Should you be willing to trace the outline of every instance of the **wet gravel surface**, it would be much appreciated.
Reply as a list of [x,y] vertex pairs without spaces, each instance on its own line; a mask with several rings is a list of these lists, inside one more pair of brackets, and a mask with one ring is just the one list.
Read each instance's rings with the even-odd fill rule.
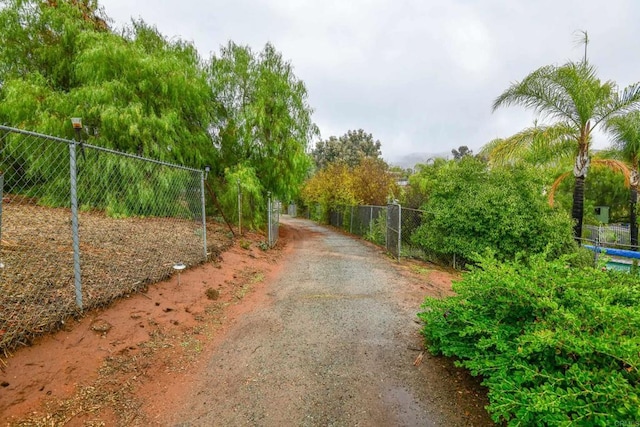
[[240,318],[213,353],[206,374],[194,387],[184,411],[173,416],[172,424],[184,426],[259,426],[478,426],[493,425],[483,407],[487,402],[478,386],[447,360],[425,354],[421,365],[413,365],[423,347],[416,316],[420,303],[408,303],[407,290],[411,285],[394,262],[378,249],[359,240],[300,219],[285,219],[286,224],[300,231],[280,276],[266,284],[269,302]]

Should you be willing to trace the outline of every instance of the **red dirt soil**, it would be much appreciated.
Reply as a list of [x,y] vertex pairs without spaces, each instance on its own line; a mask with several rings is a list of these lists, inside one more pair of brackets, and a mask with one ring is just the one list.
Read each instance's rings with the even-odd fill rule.
[[[264,252],[258,246],[265,236],[249,233],[239,239],[219,259],[181,273],[179,287],[176,275],[167,281],[150,286],[147,291],[115,302],[108,308],[85,313],[80,320],[69,319],[59,332],[39,338],[29,347],[21,348],[8,358],[0,361],[0,421],[4,425],[153,425],[161,422],[162,414],[172,410],[206,365],[207,356],[238,317],[267,300],[264,284],[277,275],[283,267],[282,257],[296,246],[292,243],[302,238],[300,231],[282,225],[277,248]],[[451,281],[456,275],[420,263],[402,262],[407,275],[415,277],[419,296],[451,294]]]

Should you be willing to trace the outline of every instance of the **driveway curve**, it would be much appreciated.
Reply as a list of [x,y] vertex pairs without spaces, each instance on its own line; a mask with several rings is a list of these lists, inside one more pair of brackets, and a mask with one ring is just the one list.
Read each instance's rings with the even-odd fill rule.
[[182,407],[171,420],[174,425],[191,426],[476,426],[493,425],[483,407],[487,403],[476,383],[445,359],[425,355],[421,363],[414,367],[414,362],[423,349],[416,316],[421,300],[429,291],[374,245],[305,220],[285,217],[281,221],[292,238],[281,274],[264,284],[265,302],[238,319],[212,353],[205,373],[193,386]]

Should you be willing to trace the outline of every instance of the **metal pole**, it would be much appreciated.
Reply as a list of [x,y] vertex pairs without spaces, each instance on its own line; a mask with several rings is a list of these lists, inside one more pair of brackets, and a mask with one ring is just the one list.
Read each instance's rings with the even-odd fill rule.
[[392,245],[390,241],[391,228],[392,206],[391,204],[388,204],[386,210],[385,236],[385,246],[387,250],[387,251],[391,251],[391,247]]
[[401,231],[402,233],[401,227],[402,209],[400,204],[398,204],[398,261],[400,261],[401,253]]
[[374,233],[373,232],[373,206],[371,206],[370,209],[370,223],[369,221],[370,234]]
[[237,182],[238,192],[238,205],[239,225],[239,235],[242,235],[242,201],[241,190],[240,181],[238,178]]
[[271,200],[270,193],[268,193],[268,243],[270,248],[271,246],[272,241],[271,222]]
[[353,220],[354,208],[355,207],[351,206],[351,212],[350,225],[350,229],[349,231],[352,235],[353,233]]
[[201,172],[201,203],[203,235],[204,257],[206,263],[208,258],[207,243],[206,219],[205,193],[205,172]]
[[70,185],[71,197],[71,214],[72,230],[73,246],[74,268],[74,276],[76,303],[79,309],[83,310],[81,275],[79,236],[78,213],[77,188],[76,152],[76,142],[71,141],[69,145],[70,155],[70,177],[71,181]]

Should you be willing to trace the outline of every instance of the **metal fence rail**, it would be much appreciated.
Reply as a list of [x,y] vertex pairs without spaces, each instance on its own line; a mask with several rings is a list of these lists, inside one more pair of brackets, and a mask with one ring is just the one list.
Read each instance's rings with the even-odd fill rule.
[[[15,316],[37,314],[32,322],[57,322],[75,310],[105,304],[117,297],[168,277],[176,263],[191,265],[202,262],[207,256],[207,235],[204,193],[204,171],[186,168],[73,141],[0,126],[0,253],[0,330],[6,331],[1,337],[0,347],[16,337],[29,336],[30,330],[17,331],[11,330]],[[49,324],[41,325],[33,329],[46,330]]]

